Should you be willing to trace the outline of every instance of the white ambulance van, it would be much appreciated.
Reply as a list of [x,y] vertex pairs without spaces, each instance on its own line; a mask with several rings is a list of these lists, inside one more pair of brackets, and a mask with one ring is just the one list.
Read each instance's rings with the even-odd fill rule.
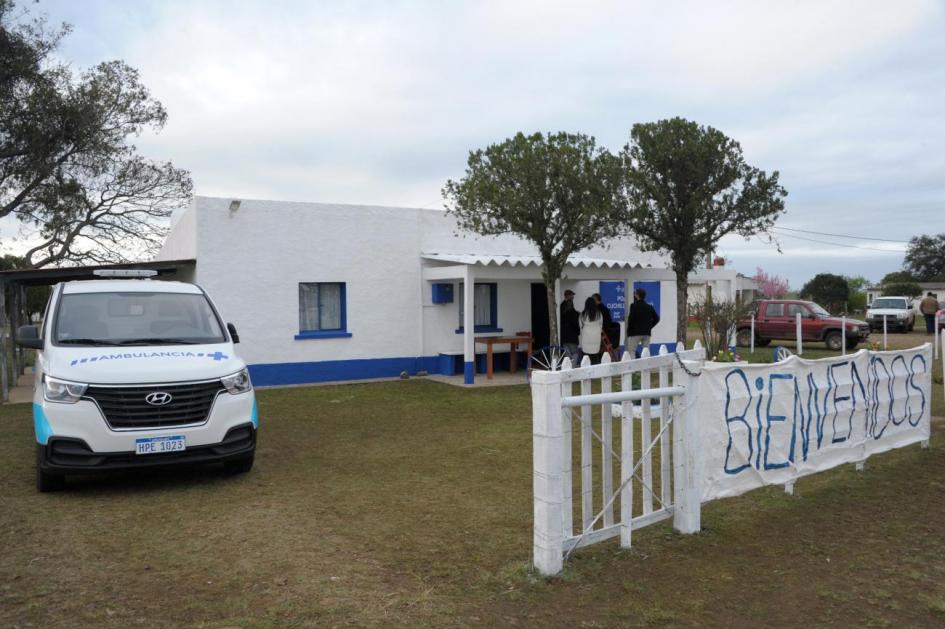
[[235,353],[234,344],[239,342],[235,327],[225,323],[210,299],[199,286],[182,282],[132,278],[149,277],[154,271],[99,271],[110,279],[64,282],[53,287],[41,329],[36,326],[21,326],[17,331],[17,343],[36,350],[33,414],[36,442],[36,481],[39,492],[62,489],[66,476],[144,467],[210,463],[221,463],[232,472],[248,472],[253,466],[258,420],[254,393],[246,365]]

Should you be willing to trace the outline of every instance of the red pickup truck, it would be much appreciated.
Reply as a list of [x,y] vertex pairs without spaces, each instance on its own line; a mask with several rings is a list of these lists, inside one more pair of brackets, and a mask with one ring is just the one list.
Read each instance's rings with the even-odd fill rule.
[[[749,316],[754,313],[755,321],[755,345],[764,346],[769,344],[771,340],[796,340],[796,314],[801,314],[802,340],[806,342],[824,342],[829,350],[840,350],[842,341],[841,332],[842,320],[829,314],[826,310],[814,302],[783,299],[779,300],[758,300],[751,305]],[[853,319],[846,319],[846,348],[852,349],[869,338],[870,330],[866,322]],[[749,346],[751,339],[751,324],[750,317],[737,322],[737,342],[739,346]]]

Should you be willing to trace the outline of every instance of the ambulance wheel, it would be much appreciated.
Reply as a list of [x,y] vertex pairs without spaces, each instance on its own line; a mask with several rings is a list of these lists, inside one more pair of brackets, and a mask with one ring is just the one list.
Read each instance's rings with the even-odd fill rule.
[[254,455],[250,455],[249,457],[237,460],[224,462],[224,468],[227,473],[232,474],[239,474],[248,473],[252,468],[254,464]]
[[44,460],[44,446],[37,444],[36,457],[36,487],[39,492],[44,493],[59,491],[65,488],[65,480],[64,476],[46,472],[42,470],[41,465]]

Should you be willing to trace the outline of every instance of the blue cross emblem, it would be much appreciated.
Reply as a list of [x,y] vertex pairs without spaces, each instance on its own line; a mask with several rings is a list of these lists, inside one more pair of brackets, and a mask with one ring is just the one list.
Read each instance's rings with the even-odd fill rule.
[[229,359],[227,355],[222,353],[218,351],[212,354],[207,353],[207,357],[211,358],[216,361],[224,360],[225,359]]

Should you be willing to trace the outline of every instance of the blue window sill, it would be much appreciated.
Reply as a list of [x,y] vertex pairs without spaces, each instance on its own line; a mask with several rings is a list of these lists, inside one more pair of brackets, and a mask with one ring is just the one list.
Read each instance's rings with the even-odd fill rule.
[[[474,327],[474,333],[499,333],[503,332],[503,328],[492,326],[478,325]],[[465,328],[461,327],[455,330],[455,334],[463,334]]]
[[304,331],[294,336],[294,340],[309,340],[331,338],[345,338],[352,337],[352,333],[341,330],[334,330],[330,331]]

